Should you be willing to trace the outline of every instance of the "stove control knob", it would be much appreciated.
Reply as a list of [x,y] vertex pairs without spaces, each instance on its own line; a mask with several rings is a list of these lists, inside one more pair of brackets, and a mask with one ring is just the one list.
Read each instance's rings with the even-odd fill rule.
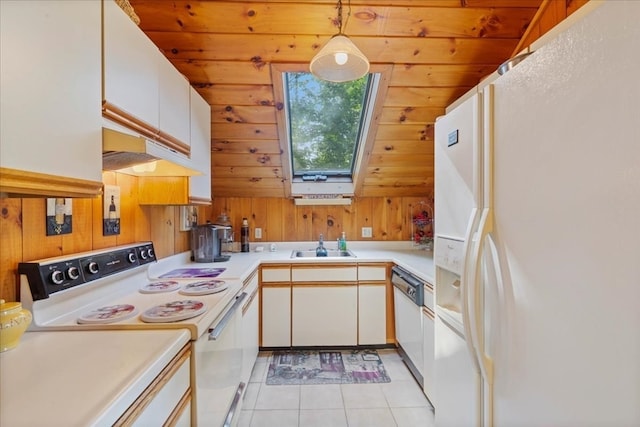
[[99,271],[99,266],[97,262],[93,261],[91,261],[87,266],[87,271],[91,274],[97,274]]
[[77,267],[73,266],[71,267],[69,267],[67,271],[67,277],[72,280],[75,280],[79,278],[80,277],[80,273]]
[[146,249],[141,249],[140,253],[140,257],[144,260],[146,260],[148,257],[148,253]]
[[129,262],[131,263],[135,263],[136,259],[136,257],[134,253],[132,252],[130,252],[127,257]]
[[64,275],[62,271],[58,270],[54,270],[51,274],[51,280],[53,283],[57,285],[61,285],[64,281]]
[[148,248],[148,253],[150,258],[154,258],[155,254],[154,256],[154,252],[152,248],[150,248],[149,250]]

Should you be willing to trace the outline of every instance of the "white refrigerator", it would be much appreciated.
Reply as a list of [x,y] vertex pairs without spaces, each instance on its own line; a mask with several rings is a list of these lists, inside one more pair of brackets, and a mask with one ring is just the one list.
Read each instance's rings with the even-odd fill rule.
[[570,27],[546,42],[520,64],[458,103],[436,122],[435,197],[436,335],[434,407],[437,427],[500,426],[595,426],[628,427],[640,425],[640,2],[633,0],[593,2]]

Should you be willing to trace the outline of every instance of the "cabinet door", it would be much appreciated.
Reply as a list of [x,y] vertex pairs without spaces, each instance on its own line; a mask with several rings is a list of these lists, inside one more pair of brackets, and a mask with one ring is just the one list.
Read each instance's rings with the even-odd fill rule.
[[314,346],[357,345],[357,333],[358,289],[356,285],[293,285],[292,342],[293,346]]
[[262,347],[287,347],[291,345],[291,290],[290,286],[276,287],[262,286],[262,316],[261,320],[262,342]]
[[164,133],[176,139],[180,142],[188,146],[190,145],[190,88],[189,81],[182,75],[164,55],[160,55],[158,59],[159,99],[159,130]]
[[257,358],[259,350],[259,303],[258,280],[257,270],[251,278],[245,288],[245,292],[249,295],[248,300],[243,308],[242,319],[242,326],[243,354],[242,381],[248,384],[252,370]]
[[[102,158],[100,96],[101,56],[101,2],[53,1],[0,1],[0,167],[65,178],[64,186],[70,198],[76,180],[92,181],[98,185],[102,180]],[[33,192],[27,194],[52,194],[56,183],[54,179],[46,179],[41,193]],[[18,175],[15,179],[27,179]]]
[[423,358],[424,356],[423,384],[424,392],[427,397],[432,400],[434,396],[434,383],[435,347],[434,316],[432,312],[422,307],[423,323]]
[[211,176],[211,119],[210,106],[198,93],[195,89],[190,88],[190,107],[191,111],[190,115],[191,133],[191,158],[194,169],[201,171],[203,175],[193,176],[189,178],[189,192],[190,202],[194,204],[201,203],[211,203],[211,190],[212,185]]
[[358,289],[358,345],[386,344],[386,285],[383,283],[367,285],[359,284]]
[[148,127],[158,130],[159,126],[159,62],[162,55],[156,46],[113,0],[104,0],[103,51],[104,68],[103,73],[103,100],[119,108]]

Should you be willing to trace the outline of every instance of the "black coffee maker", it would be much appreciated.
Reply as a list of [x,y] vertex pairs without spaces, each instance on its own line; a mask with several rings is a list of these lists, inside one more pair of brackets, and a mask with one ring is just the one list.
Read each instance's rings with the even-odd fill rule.
[[230,255],[222,255],[222,243],[226,241],[230,238],[231,231],[231,227],[218,225],[208,223],[206,224],[194,226],[191,230],[191,239],[192,261],[202,263],[218,262],[229,261]]

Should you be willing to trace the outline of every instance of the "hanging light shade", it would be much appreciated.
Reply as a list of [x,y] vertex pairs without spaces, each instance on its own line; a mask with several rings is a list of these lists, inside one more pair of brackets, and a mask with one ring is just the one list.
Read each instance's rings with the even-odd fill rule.
[[335,82],[342,82],[355,80],[365,75],[369,70],[369,63],[366,57],[355,45],[349,38],[341,34],[336,34],[329,41],[312,60],[310,64],[310,69],[311,73],[320,79]]
[[340,29],[339,33],[333,36],[321,50],[315,55],[310,64],[310,70],[313,75],[320,79],[333,82],[343,82],[355,80],[364,76],[369,70],[369,62],[366,57],[347,36],[342,33],[342,2],[339,0],[337,5],[338,13],[338,21]]

